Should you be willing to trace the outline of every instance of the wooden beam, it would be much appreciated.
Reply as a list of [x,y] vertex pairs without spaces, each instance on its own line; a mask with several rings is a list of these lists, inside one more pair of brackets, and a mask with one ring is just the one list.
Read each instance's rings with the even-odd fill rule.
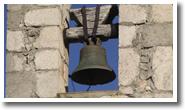
[[[109,39],[114,38],[118,38],[118,24],[105,24],[103,25],[99,25],[97,31],[96,36],[100,38],[103,41],[107,41]],[[76,43],[83,42],[84,36],[83,27],[77,27],[73,28],[70,28],[66,30],[66,33],[64,33],[67,41],[69,42],[67,43]],[[92,34],[93,28],[91,27],[89,28],[88,29],[88,36],[92,36]]]
[[[117,5],[104,5],[106,6],[101,6],[100,9],[99,21],[99,25],[104,24],[111,24],[111,23],[114,18],[114,17],[118,15],[118,10]],[[77,26],[81,26],[83,25],[82,18],[81,8],[77,9],[70,9],[70,16],[71,20],[73,20],[79,25]],[[95,17],[96,7],[92,7],[94,8],[86,8],[87,24],[88,27],[94,26]]]

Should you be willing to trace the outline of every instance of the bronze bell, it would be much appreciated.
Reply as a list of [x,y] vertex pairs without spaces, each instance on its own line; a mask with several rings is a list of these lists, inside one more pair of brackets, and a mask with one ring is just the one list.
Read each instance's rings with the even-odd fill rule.
[[72,72],[71,79],[76,82],[82,84],[91,85],[104,84],[110,82],[114,80],[116,76],[114,71],[110,67],[107,63],[106,57],[106,53],[104,48],[99,45],[86,45],[85,47],[81,49],[80,54],[80,60],[79,64],[76,69]]
[[114,80],[116,76],[114,72],[109,66],[107,63],[106,56],[105,48],[101,47],[101,39],[98,37],[96,37],[97,27],[98,29],[99,14],[100,10],[100,6],[99,4],[96,8],[95,19],[94,26],[91,37],[88,36],[88,32],[86,15],[86,11],[85,7],[86,6],[82,7],[81,13],[82,11],[83,27],[84,35],[85,47],[81,49],[80,54],[80,60],[79,64],[76,69],[72,72],[71,79],[76,82],[82,84],[91,85],[104,84],[110,82]]

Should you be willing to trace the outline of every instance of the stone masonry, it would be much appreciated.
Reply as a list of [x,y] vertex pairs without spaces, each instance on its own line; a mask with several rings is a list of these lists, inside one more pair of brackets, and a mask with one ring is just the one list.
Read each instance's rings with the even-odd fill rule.
[[64,45],[63,32],[64,28],[68,28],[69,14],[69,10],[71,5],[60,5],[50,4],[46,5],[42,4],[8,4],[7,15],[7,40],[6,71],[6,98],[25,98],[52,97],[56,97],[56,93],[62,93],[67,92],[68,84],[68,45]]
[[63,30],[68,27],[69,15],[68,11],[71,5],[52,5],[54,4],[46,5],[42,4],[36,5],[13,5],[8,5],[7,34],[7,44],[6,67],[6,97],[27,97],[31,98],[46,97],[56,97],[65,98],[114,98],[173,98],[173,5],[169,4],[119,4],[119,53],[118,82],[119,90],[111,91],[78,92],[76,93],[67,93],[68,81],[68,46],[64,41]]
[[150,5],[144,4],[146,5],[132,5],[121,4],[119,7],[119,79],[119,90],[123,95],[127,95],[138,98],[169,98],[173,97],[173,5],[169,4],[162,5],[158,4]]
[[81,93],[69,93],[67,94],[63,93],[58,95],[58,97],[64,98],[78,98],[85,97],[108,98],[173,98],[173,5],[169,4],[162,5],[156,4],[151,5],[151,4],[140,5],[140,4],[136,5],[126,4],[120,4],[119,7],[119,53],[118,82],[119,90],[115,91],[101,91]]

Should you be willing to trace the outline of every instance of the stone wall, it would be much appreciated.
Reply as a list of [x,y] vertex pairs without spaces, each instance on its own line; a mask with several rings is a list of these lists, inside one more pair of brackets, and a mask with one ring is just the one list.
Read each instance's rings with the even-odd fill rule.
[[9,4],[7,11],[7,44],[6,67],[6,98],[25,97],[23,98],[30,97],[56,97],[56,94],[59,93],[67,92],[68,82],[68,45],[64,45],[63,32],[64,28],[68,28],[69,15],[68,11],[69,11],[71,5],[66,5],[42,4],[38,5],[34,4],[33,5],[29,4],[23,4],[25,5],[17,4]]
[[6,97],[55,97],[58,92],[58,97],[65,98],[89,97],[106,98],[169,98],[173,97],[173,5],[169,4],[143,5],[135,5],[123,4],[119,5],[119,67],[118,80],[119,90],[115,91],[101,91],[81,93],[67,93],[68,81],[68,45],[64,45],[63,33],[63,29],[68,27],[69,16],[68,10],[71,5],[52,5],[54,4],[46,5],[28,5],[8,5],[7,32],[7,45],[6,68]]
[[65,98],[83,98],[83,97],[87,98],[91,97],[96,98],[173,98],[173,5],[169,4],[163,5],[156,4],[150,5],[144,4],[146,5],[140,5],[120,4],[119,7],[119,53],[118,82],[119,90],[115,91],[102,91],[79,93],[71,93],[65,94],[67,93],[58,94],[58,97]]
[[168,97],[169,98],[173,97],[173,5],[169,4],[143,5],[131,5],[121,4],[119,7],[119,91],[123,94],[138,98],[142,97],[151,98],[157,97],[158,98]]

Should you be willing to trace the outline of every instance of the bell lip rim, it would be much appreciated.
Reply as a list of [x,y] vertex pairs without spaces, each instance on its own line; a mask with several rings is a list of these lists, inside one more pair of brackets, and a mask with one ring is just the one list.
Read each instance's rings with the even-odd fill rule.
[[[115,75],[115,73],[113,69],[108,65],[109,68],[105,68],[104,66],[94,67],[93,66],[93,65],[89,66],[86,66],[86,68],[91,69],[102,69],[112,71],[114,72]],[[71,73],[73,74],[75,72],[82,71],[80,70],[75,70],[79,67],[75,67],[77,68]],[[82,68],[80,69],[86,70],[88,69]]]
[[[112,79],[107,81],[104,83],[99,83],[93,84],[81,83],[77,82],[80,80],[75,80],[75,78],[73,78],[73,74],[75,73],[72,73],[70,78],[74,81],[79,84],[86,85],[101,85],[109,83],[115,80],[117,75],[116,74],[112,68],[112,72],[108,72],[111,73],[113,77],[112,78]],[[85,70],[84,68],[83,72]],[[81,69],[81,71],[82,71],[82,70]],[[108,70],[107,69],[107,71],[108,71]],[[78,70],[78,72],[79,72],[79,71]],[[105,74],[105,73],[104,72],[104,74]]]

